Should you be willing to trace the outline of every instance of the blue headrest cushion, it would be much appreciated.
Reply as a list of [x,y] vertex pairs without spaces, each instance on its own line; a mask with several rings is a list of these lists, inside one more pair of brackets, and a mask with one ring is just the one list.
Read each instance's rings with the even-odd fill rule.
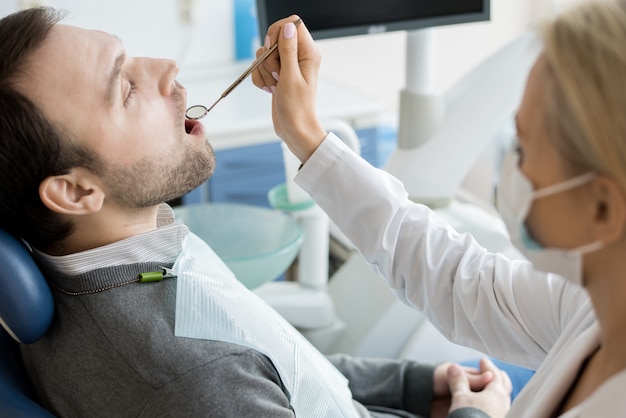
[[24,243],[9,234],[5,230],[0,230],[0,323],[4,328],[16,341],[29,344],[36,341],[45,335],[49,328],[53,317],[54,305],[52,294],[47,283]]

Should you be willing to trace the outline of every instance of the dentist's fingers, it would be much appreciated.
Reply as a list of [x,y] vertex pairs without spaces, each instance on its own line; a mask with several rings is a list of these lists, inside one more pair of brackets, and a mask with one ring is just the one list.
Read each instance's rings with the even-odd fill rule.
[[[275,127],[278,135],[283,139],[294,154],[304,163],[317,148],[327,135],[317,116],[316,109],[316,99],[318,75],[321,60],[321,56],[317,47],[303,23],[297,26],[292,21],[288,21],[281,30],[277,41],[280,60],[279,80],[274,91],[273,104]],[[270,74],[274,72],[272,68],[268,68]]]
[[[314,88],[317,86],[318,74],[321,64],[321,54],[317,45],[312,38],[304,23],[301,23],[297,31],[298,42],[297,43],[297,49],[289,48],[288,43],[286,48],[280,50],[281,62],[281,67],[288,65],[292,66],[291,70],[287,74],[297,78],[291,81],[299,81],[298,75],[302,76],[305,82]],[[285,71],[282,67],[279,72],[279,76]],[[285,26],[285,33],[287,33],[289,26]],[[287,61],[285,63],[285,56],[287,56]],[[300,71],[295,71],[298,67]],[[293,59],[288,59],[289,57],[293,57]]]
[[[269,27],[264,40],[264,47],[267,49],[279,42],[279,39],[285,38],[290,39],[295,26],[296,28],[298,42],[296,46],[297,48],[297,56],[301,69],[309,69],[316,72],[321,58],[319,51],[310,34],[306,27],[305,22],[301,20],[299,16],[293,15],[276,22]],[[273,74],[273,78],[278,78],[281,71],[282,62],[285,57],[281,54],[273,54],[264,62],[263,67],[269,74]],[[287,27],[287,33],[283,32]],[[293,26],[288,24],[293,22]]]
[[[276,85],[281,66],[279,53],[276,51],[263,62],[252,75],[253,83],[259,88],[275,86]],[[257,50],[256,54],[257,58],[268,50],[273,46],[277,44],[282,29],[288,22],[295,22],[300,19],[296,14],[292,16],[282,19],[272,24],[268,29],[263,41],[263,46]]]
[[321,56],[317,47],[302,21],[298,26],[294,23],[300,20],[298,16],[294,15],[270,25],[267,34],[267,45],[278,44],[277,53],[269,56],[253,75],[253,82],[259,88],[270,87],[273,94],[272,101],[272,117],[276,133],[288,146],[301,162],[305,162],[327,135],[318,118],[316,111],[316,92]]
[[[276,86],[276,81],[270,73],[265,69],[263,65],[260,65],[252,74],[252,80],[254,85],[270,93],[271,93],[271,87]],[[260,47],[256,52],[256,57],[257,59],[268,50],[264,47]],[[278,56],[278,51],[274,53]]]

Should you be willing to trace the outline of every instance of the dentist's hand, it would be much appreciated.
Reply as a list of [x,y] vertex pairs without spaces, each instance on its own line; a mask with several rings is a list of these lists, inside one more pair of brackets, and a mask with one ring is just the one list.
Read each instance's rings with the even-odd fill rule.
[[274,53],[252,74],[252,80],[256,86],[272,93],[272,117],[276,133],[288,146],[300,161],[304,163],[324,139],[327,134],[316,114],[316,94],[321,55],[303,21],[297,28],[293,23],[299,19],[294,14],[271,25],[268,30],[264,46],[257,51],[257,57],[278,41],[278,54]]
[[497,368],[490,360],[483,358],[480,363],[480,371],[493,373],[493,378],[482,390],[476,391],[471,387],[470,380],[464,369],[457,365],[453,365],[447,369],[447,374],[449,387],[452,397],[452,402],[450,408],[450,412],[463,407],[473,407],[483,411],[493,418],[505,417],[510,407],[511,402],[510,397],[512,390],[512,384],[510,379],[506,372]]

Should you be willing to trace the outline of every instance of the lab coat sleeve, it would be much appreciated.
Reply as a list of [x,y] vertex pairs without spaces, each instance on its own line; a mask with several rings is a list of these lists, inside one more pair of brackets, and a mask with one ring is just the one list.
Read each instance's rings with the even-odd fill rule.
[[487,252],[469,234],[459,234],[425,206],[410,202],[401,182],[387,173],[372,166],[353,152],[331,133],[302,167],[295,180],[312,197],[354,244],[366,260],[403,302],[421,311],[451,341],[475,348],[498,358],[536,369],[559,336],[563,328],[583,303],[589,303],[583,291],[559,277],[535,271],[529,262],[510,260],[501,255]]

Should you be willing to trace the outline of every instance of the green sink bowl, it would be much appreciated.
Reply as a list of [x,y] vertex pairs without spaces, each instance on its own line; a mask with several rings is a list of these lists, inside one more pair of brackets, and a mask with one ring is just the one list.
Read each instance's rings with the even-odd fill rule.
[[291,264],[299,252],[303,238],[302,228],[295,220],[283,212],[250,205],[230,203],[203,203],[185,205],[174,208],[177,221],[186,225],[195,234],[206,242],[233,272],[238,279],[249,289],[253,289],[269,281],[277,279]]

